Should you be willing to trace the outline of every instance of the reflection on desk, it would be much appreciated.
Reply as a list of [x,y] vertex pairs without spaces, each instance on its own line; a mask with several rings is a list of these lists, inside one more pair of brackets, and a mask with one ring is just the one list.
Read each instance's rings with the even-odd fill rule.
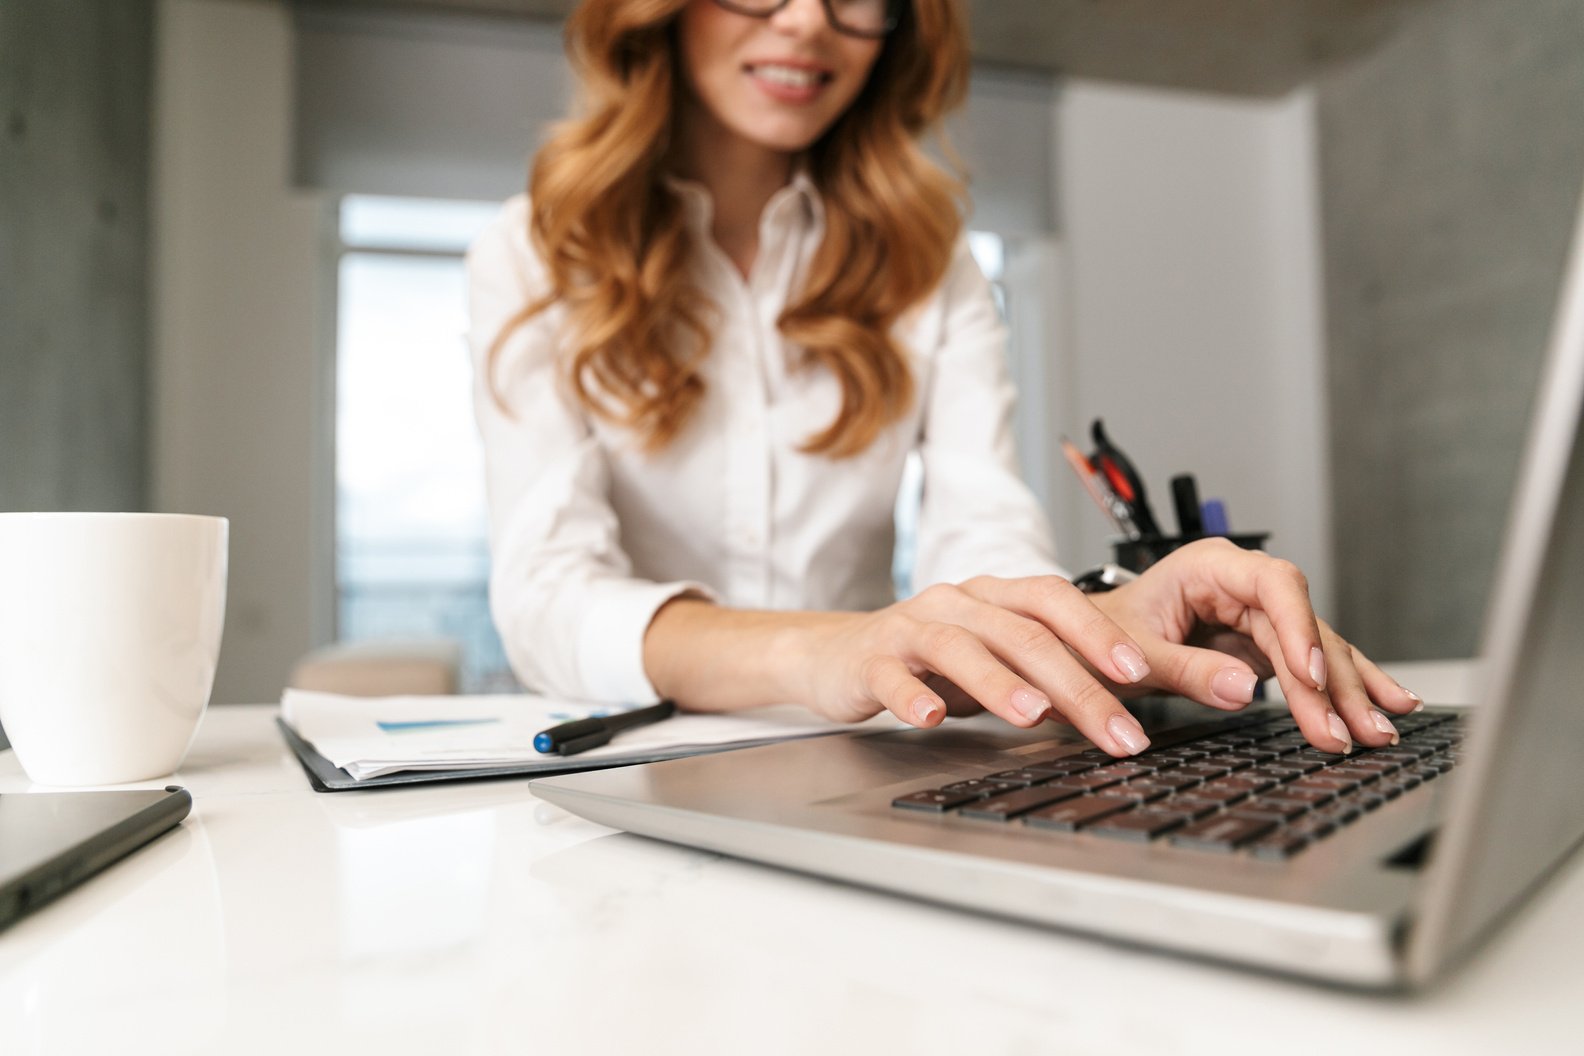
[[[548,1051],[557,1052],[1267,1052],[1275,1042],[1318,1030],[1353,1052],[1559,1051],[1574,1043],[1570,1010],[1584,976],[1573,949],[1584,930],[1584,866],[1575,860],[1473,963],[1424,996],[1409,1000],[1344,993],[939,908],[611,832],[535,800],[521,780],[316,795],[272,728],[272,706],[212,708],[178,781],[195,793],[194,815],[177,831],[0,935],[0,1053],[239,1053],[350,1049],[395,1053]],[[31,790],[9,753],[0,754],[0,794]]]

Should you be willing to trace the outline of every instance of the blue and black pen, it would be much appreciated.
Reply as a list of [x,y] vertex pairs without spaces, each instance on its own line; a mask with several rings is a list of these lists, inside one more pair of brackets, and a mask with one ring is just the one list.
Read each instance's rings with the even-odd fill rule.
[[676,709],[673,701],[665,700],[653,706],[598,717],[569,721],[538,733],[532,744],[538,752],[545,754],[574,755],[606,744],[619,732],[661,721],[673,715]]

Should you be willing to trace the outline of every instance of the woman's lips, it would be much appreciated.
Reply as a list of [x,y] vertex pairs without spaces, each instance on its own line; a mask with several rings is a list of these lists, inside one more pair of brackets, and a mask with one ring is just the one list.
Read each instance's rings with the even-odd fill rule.
[[816,67],[781,63],[764,62],[746,65],[745,70],[763,92],[778,100],[797,103],[812,101],[833,78],[829,72]]

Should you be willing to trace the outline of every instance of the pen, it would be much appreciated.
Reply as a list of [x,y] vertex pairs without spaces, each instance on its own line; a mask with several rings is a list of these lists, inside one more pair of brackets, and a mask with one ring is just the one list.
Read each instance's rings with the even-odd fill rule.
[[1171,487],[1180,535],[1184,537],[1198,536],[1203,533],[1203,525],[1201,509],[1195,477],[1191,474],[1181,474],[1171,479]]
[[1091,461],[1127,507],[1133,522],[1143,536],[1158,536],[1162,534],[1150,508],[1142,479],[1127,457],[1112,443],[1106,434],[1101,420],[1096,418],[1091,427],[1091,434],[1097,449]]
[[665,700],[656,705],[597,718],[589,718],[566,722],[539,733],[534,737],[533,746],[539,753],[567,756],[579,753],[607,744],[618,732],[661,721],[671,716],[676,711],[674,702]]
[[1060,444],[1067,460],[1091,497],[1103,512],[1128,539],[1138,539],[1142,534],[1134,523],[1126,504],[1115,494],[1089,461],[1073,443],[1065,437],[1060,437]]
[[1230,533],[1229,521],[1224,502],[1219,499],[1205,499],[1202,505],[1201,511],[1203,535],[1226,535]]

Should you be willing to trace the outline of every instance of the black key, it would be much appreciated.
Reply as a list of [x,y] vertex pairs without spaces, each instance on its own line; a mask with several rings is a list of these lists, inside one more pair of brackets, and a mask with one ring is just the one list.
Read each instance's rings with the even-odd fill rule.
[[1178,790],[1188,789],[1202,784],[1203,780],[1196,776],[1174,770],[1172,771],[1158,773],[1149,778],[1152,783]]
[[1187,814],[1193,821],[1216,813],[1220,810],[1222,805],[1219,801],[1199,798],[1190,794],[1178,794],[1162,805],[1162,809],[1168,809],[1175,812]]
[[1250,800],[1233,808],[1230,812],[1235,816],[1254,815],[1266,816],[1281,821],[1289,821],[1302,815],[1310,809],[1309,805],[1298,801],[1262,796]]
[[1107,794],[1122,796],[1140,803],[1149,803],[1163,799],[1176,790],[1169,787],[1156,785],[1150,780],[1142,778],[1107,789]]
[[1279,830],[1278,832],[1255,841],[1249,846],[1249,850],[1255,857],[1266,860],[1285,860],[1308,846],[1311,841],[1309,837],[1293,833],[1288,830]]
[[977,799],[978,795],[972,792],[949,792],[938,788],[916,792],[892,800],[892,807],[941,813]]
[[992,795],[1000,792],[1009,790],[1020,786],[1013,783],[983,779],[971,779],[942,786],[941,791],[950,792],[970,792],[980,796]]
[[999,781],[1025,787],[1050,781],[1053,775],[1049,773],[1025,769],[1013,769],[988,775],[987,780]]
[[1082,795],[1080,790],[1063,788],[1051,785],[1039,785],[1010,792],[968,804],[960,812],[963,816],[1003,821],[1046,805]]
[[1183,765],[1177,772],[1192,775],[1208,781],[1230,774],[1230,768],[1223,766],[1207,765],[1201,760]]
[[1386,797],[1371,791],[1365,790],[1351,796],[1349,800],[1365,811],[1372,811],[1378,808],[1386,802]]
[[1069,832],[1113,814],[1130,809],[1135,805],[1133,800],[1111,795],[1095,795],[1082,797],[1042,808],[1027,816],[1025,821],[1029,826]]
[[1231,851],[1271,831],[1276,827],[1273,821],[1255,818],[1241,818],[1228,814],[1222,814],[1195,822],[1170,834],[1169,838],[1174,845],[1194,849],[1220,851]]
[[1089,827],[1086,831],[1099,835],[1128,840],[1147,841],[1186,824],[1189,820],[1188,816],[1178,812],[1148,808],[1143,808],[1133,811],[1112,815]]
[[1326,817],[1312,814],[1287,825],[1281,832],[1295,836],[1301,836],[1312,840],[1321,838],[1335,831],[1336,823],[1333,819]]
[[1332,772],[1341,771],[1360,774],[1371,773],[1382,776],[1396,772],[1402,765],[1397,761],[1375,757],[1366,756],[1360,759],[1341,764],[1332,768]]
[[1115,763],[1090,772],[1094,774],[1103,774],[1107,776],[1115,776],[1125,780],[1126,779],[1153,772],[1154,768],[1137,762],[1129,761]]
[[1361,806],[1349,800],[1339,800],[1333,804],[1317,809],[1316,814],[1340,825],[1346,824],[1358,818],[1362,813]]
[[1181,760],[1170,758],[1162,758],[1146,754],[1142,756],[1135,757],[1131,763],[1140,767],[1146,772],[1157,773],[1173,769],[1181,765]]
[[1323,752],[1313,748],[1306,748],[1294,754],[1291,759],[1305,763],[1315,763],[1323,767],[1338,761],[1344,757],[1336,754]]
[[1323,764],[1312,761],[1301,760],[1288,756],[1280,756],[1274,761],[1265,765],[1261,769],[1273,772],[1277,771],[1298,776],[1323,770]]
[[1323,773],[1308,776],[1298,779],[1291,783],[1287,787],[1296,788],[1321,789],[1335,794],[1352,790],[1358,787],[1360,783],[1357,779],[1340,776],[1332,776]]
[[1250,794],[1254,794],[1266,791],[1275,787],[1277,782],[1269,778],[1261,778],[1253,775],[1251,771],[1243,771],[1214,782],[1217,787],[1232,789],[1240,789]]
[[1263,764],[1242,772],[1236,776],[1268,780],[1278,784],[1290,781],[1302,775],[1297,769],[1285,767],[1279,765]]
[[1328,789],[1302,788],[1293,783],[1282,786],[1278,791],[1283,798],[1304,802],[1313,807],[1329,802],[1335,798],[1335,793]]
[[1199,798],[1217,802],[1224,806],[1235,803],[1247,798],[1249,793],[1246,789],[1222,787],[1220,781],[1216,781],[1194,790],[1194,795]]
[[1069,757],[1042,761],[1035,761],[1027,763],[1023,769],[1030,771],[1062,775],[1084,772],[1095,768],[1096,764],[1090,761]]
[[1098,769],[1079,774],[1056,778],[1052,783],[1057,785],[1082,791],[1093,791],[1121,783],[1122,777],[1104,773]]
[[1198,765],[1205,766],[1223,767],[1230,771],[1235,771],[1247,768],[1253,765],[1253,760],[1246,759],[1230,754],[1222,754],[1209,757],[1200,761]]
[[1256,764],[1272,761],[1280,756],[1275,752],[1255,747],[1238,748],[1228,754],[1233,757],[1247,760]]

